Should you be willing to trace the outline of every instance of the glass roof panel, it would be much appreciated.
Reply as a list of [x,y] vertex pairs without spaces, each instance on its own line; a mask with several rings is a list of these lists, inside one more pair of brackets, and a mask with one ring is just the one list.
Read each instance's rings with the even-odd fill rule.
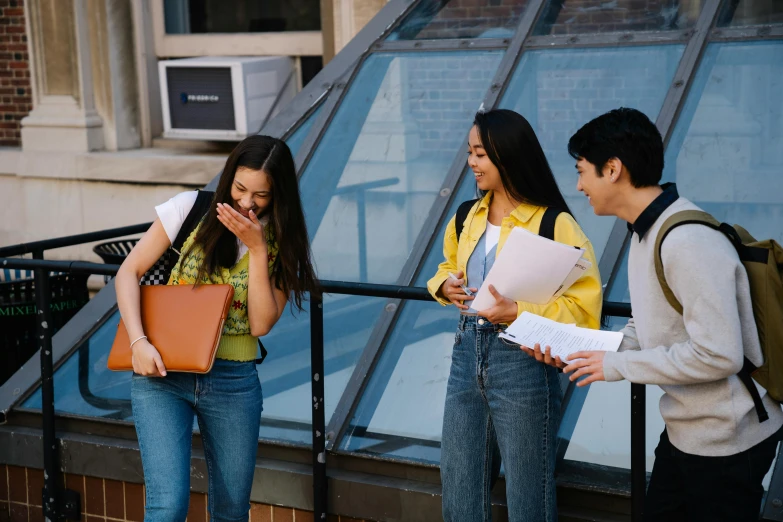
[[[567,144],[570,136],[591,119],[609,110],[622,106],[638,108],[654,121],[662,105],[684,49],[683,45],[665,45],[602,49],[566,49],[529,51],[522,56],[501,103],[501,107],[515,110],[526,117],[535,130],[561,189],[576,219],[592,242],[597,258],[600,260],[615,218],[595,216],[586,198],[576,190],[575,160],[567,154]],[[605,281],[610,274],[602,274]]]
[[300,180],[306,218],[319,277],[323,279],[380,283],[396,282],[443,182],[456,153],[466,135],[466,123],[478,109],[502,57],[502,51],[406,53],[374,53],[367,59],[350,87]]
[[[299,182],[319,276],[323,279],[394,284],[434,200],[437,196],[455,153],[464,138],[465,128],[454,124],[470,118],[479,106],[502,56],[502,51],[416,54],[374,54],[368,58],[352,84]],[[271,354],[259,369],[265,398],[261,437],[310,442],[310,347],[309,318],[305,313],[295,317],[286,313],[264,342]],[[326,295],[324,306],[327,422],[331,416],[382,311],[385,299]],[[443,82],[453,70],[459,74],[459,84]],[[458,71],[469,67],[473,73],[467,78]]]
[[587,34],[626,31],[649,31],[684,30],[694,26],[703,5],[703,0],[654,0],[646,2],[638,2],[634,0],[618,0],[611,2],[600,0],[548,0],[534,30],[535,35]]
[[388,36],[386,40],[454,39],[459,38],[509,38],[513,36],[528,3],[527,0],[421,0],[394,31]]
[[[341,450],[385,454],[413,460],[439,463],[441,433],[446,385],[449,373],[456,318],[454,307],[445,307],[433,302],[408,301],[404,303],[400,316],[351,422],[341,443]],[[425,260],[415,282],[415,286],[424,287],[442,259],[442,240],[448,220],[444,220],[435,235],[432,251]],[[464,175],[448,213],[453,217],[460,202],[476,197],[476,184],[472,177]]]
[[[55,399],[55,410],[60,413],[120,420],[128,420],[132,419],[130,400],[131,372],[111,372],[106,366],[108,355],[116,333],[120,318],[119,311],[114,311],[103,323],[54,373]],[[40,387],[21,405],[25,408],[41,409],[41,389]]]
[[[683,50],[682,46],[665,46],[653,48],[637,47],[614,50],[537,51],[525,53],[515,72],[501,106],[516,110],[529,118],[539,137],[571,207],[600,255],[614,222],[614,218],[595,218],[582,195],[576,193],[574,162],[564,149],[568,138],[582,124],[611,108],[623,105],[638,107],[654,117],[659,111]],[[344,450],[372,453],[430,462],[439,462],[442,416],[457,314],[454,308],[431,303],[407,302],[402,310],[340,446]],[[442,223],[415,283],[423,287],[442,259],[441,245],[446,223]],[[460,202],[475,197],[475,182],[471,176],[464,177],[449,211],[451,217]],[[575,394],[570,403],[577,415],[584,399],[585,392]],[[564,422],[559,436],[570,439],[574,423]],[[466,128],[471,124],[471,118],[460,123]]]
[[309,133],[324,105],[320,104],[294,132],[285,140],[291,151],[295,158],[302,144]]
[[[268,351],[268,356],[258,369],[263,391],[264,403],[260,431],[260,438],[311,444],[311,366],[309,306],[306,311],[295,316],[286,311],[270,334],[261,339]],[[386,299],[335,295],[325,295],[324,300],[324,330],[325,416],[328,423],[358,360],[386,303]]]
[[723,3],[717,24],[718,27],[728,27],[762,25],[771,24],[783,24],[783,3],[779,0],[730,0]]
[[783,90],[783,41],[736,43],[713,43],[708,46],[667,149],[664,180],[676,181],[679,193],[712,214],[720,221],[740,224],[757,238],[771,238],[783,243],[783,169],[783,105],[780,94]]
[[[780,173],[783,168],[783,109],[779,95],[783,85],[783,42],[750,42],[746,43],[713,43],[708,46],[666,151],[666,164],[663,181],[676,181],[680,195],[687,197],[722,221],[741,224],[757,237],[783,240],[783,182]],[[580,416],[566,459],[625,467],[630,466],[630,386],[624,382],[592,384],[583,411],[592,414]],[[657,407],[662,393],[657,386],[647,386],[647,470],[651,470],[654,459],[654,449],[664,425]],[[616,276],[606,299],[629,302],[626,250]],[[611,321],[614,329],[622,328],[625,320]]]

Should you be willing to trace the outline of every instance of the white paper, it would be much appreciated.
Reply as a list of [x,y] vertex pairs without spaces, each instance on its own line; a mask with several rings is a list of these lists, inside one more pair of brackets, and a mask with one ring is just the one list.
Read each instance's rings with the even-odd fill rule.
[[592,263],[584,258],[580,258],[570,272],[559,288],[547,304],[548,304],[554,301],[558,298],[576,282],[585,272],[587,270],[592,267]]
[[515,301],[522,301],[534,304],[547,304],[560,289],[585,250],[550,240],[516,226],[511,231],[501,251],[471,305],[474,310],[483,311],[495,305],[495,299],[489,291],[489,284],[493,285],[500,294]]
[[572,324],[564,324],[524,311],[508,328],[505,332],[498,335],[514,343],[531,348],[537,343],[543,348],[550,345],[552,357],[559,356],[564,362],[570,354],[580,351],[617,351],[623,339],[623,332],[604,331],[578,327]]

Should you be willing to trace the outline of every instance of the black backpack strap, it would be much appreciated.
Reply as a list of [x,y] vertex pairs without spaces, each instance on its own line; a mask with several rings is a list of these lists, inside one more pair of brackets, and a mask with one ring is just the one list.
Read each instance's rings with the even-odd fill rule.
[[472,199],[474,200],[463,201],[459,206],[457,210],[455,219],[456,235],[458,243],[466,219],[469,213],[473,206],[479,199]]
[[255,359],[255,364],[258,365],[262,364],[268,353],[265,347],[261,341],[262,340],[258,339],[258,345],[260,350],[260,354],[261,356],[259,358]]
[[768,412],[764,406],[758,390],[753,381],[752,374],[757,368],[746,356],[744,359],[743,368],[738,372],[737,376],[745,386],[750,394],[754,403],[755,409],[760,423],[764,422],[769,419]]
[[186,217],[175,240],[172,244],[172,248],[179,253],[188,237],[201,220],[208,210],[215,192],[209,191],[199,190],[194,205]]
[[555,225],[557,218],[564,210],[552,207],[547,207],[541,221],[539,229],[539,235],[548,239],[554,240]]

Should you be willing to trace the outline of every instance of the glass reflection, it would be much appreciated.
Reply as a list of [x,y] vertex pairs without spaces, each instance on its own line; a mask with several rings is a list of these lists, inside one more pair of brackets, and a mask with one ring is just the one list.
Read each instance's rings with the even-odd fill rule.
[[[441,433],[447,380],[449,375],[457,312],[454,307],[443,307],[436,302],[405,302],[399,318],[341,443],[341,448],[345,450],[389,455],[417,461],[439,462]],[[448,220],[444,220],[434,236],[434,244],[419,273],[414,285],[422,287],[435,271],[442,258],[442,240]],[[448,211],[449,220],[455,213],[460,202],[476,198],[476,185],[472,176],[464,176]]]
[[682,30],[695,26],[703,4],[703,0],[654,0],[646,2],[636,2],[632,0],[618,0],[610,3],[600,0],[549,0],[534,30],[534,35],[590,34],[623,31],[649,31]]
[[[55,411],[61,413],[118,420],[132,420],[130,401],[130,392],[131,372],[111,372],[106,365],[110,349],[115,337],[120,318],[119,311],[115,311],[105,321],[54,373],[55,399]],[[40,386],[23,404],[23,408],[41,409],[41,391]]]
[[295,159],[305,139],[312,128],[322,109],[323,103],[317,107],[297,129],[285,140],[291,151]]
[[730,27],[775,24],[783,23],[783,3],[778,0],[731,0],[723,3],[717,24],[718,27]]
[[720,221],[740,224],[757,238],[771,238],[783,243],[783,175],[783,110],[780,93],[783,89],[783,42],[753,42],[749,43],[715,43],[708,46],[666,153],[665,181],[676,181],[679,193],[712,214]]
[[[684,48],[680,44],[651,47],[631,47],[619,49],[570,49],[531,51],[524,54],[514,74],[500,107],[515,110],[527,118],[535,130],[562,191],[577,220],[593,244],[597,258],[600,260],[615,218],[595,216],[586,198],[576,190],[575,161],[568,155],[566,146],[571,135],[585,123],[603,113],[620,106],[633,107],[643,112],[655,121],[675,72]],[[609,274],[602,274],[603,281],[608,280]]]
[[460,38],[509,38],[513,36],[527,4],[527,0],[422,0],[391,34],[386,39],[391,40],[448,39]]
[[473,52],[451,53],[440,52],[421,54],[374,53],[364,63],[302,176],[300,183],[306,216],[319,277],[332,280],[392,283],[396,281],[444,180],[454,156],[466,135],[468,125],[481,102],[502,56],[502,52]]
[[[571,207],[600,255],[614,222],[614,218],[595,218],[584,197],[575,191],[574,161],[566,152],[567,139],[583,123],[607,110],[621,105],[636,106],[654,118],[660,108],[682,51],[681,45],[652,48],[639,47],[615,50],[536,51],[524,53],[500,106],[515,110],[526,116],[534,126]],[[342,449],[437,463],[440,457],[440,440],[446,384],[449,372],[457,311],[432,303],[407,302],[403,309],[341,444]],[[433,240],[433,245],[417,277],[416,285],[423,287],[442,259],[441,243],[446,223],[442,223]],[[566,441],[572,437],[587,391],[580,388],[571,397],[559,434]],[[475,196],[475,181],[469,176],[462,181],[449,211],[449,217],[453,216],[459,203]],[[575,449],[581,444],[577,439]]]

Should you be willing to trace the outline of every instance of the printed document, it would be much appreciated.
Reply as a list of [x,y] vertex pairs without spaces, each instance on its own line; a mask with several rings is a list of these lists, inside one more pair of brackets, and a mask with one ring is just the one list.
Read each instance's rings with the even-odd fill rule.
[[530,232],[520,227],[514,227],[511,232],[492,268],[487,275],[475,298],[470,304],[473,309],[480,311],[486,310],[495,304],[495,299],[489,291],[489,284],[493,285],[499,293],[515,301],[522,301],[534,304],[547,304],[553,301],[569,288],[592,264],[581,257],[585,250],[553,241]]
[[546,346],[550,346],[552,357],[559,356],[564,362],[570,354],[580,351],[617,351],[623,339],[623,332],[604,331],[578,327],[572,324],[564,324],[524,311],[499,337],[532,349],[538,342],[543,350]]

